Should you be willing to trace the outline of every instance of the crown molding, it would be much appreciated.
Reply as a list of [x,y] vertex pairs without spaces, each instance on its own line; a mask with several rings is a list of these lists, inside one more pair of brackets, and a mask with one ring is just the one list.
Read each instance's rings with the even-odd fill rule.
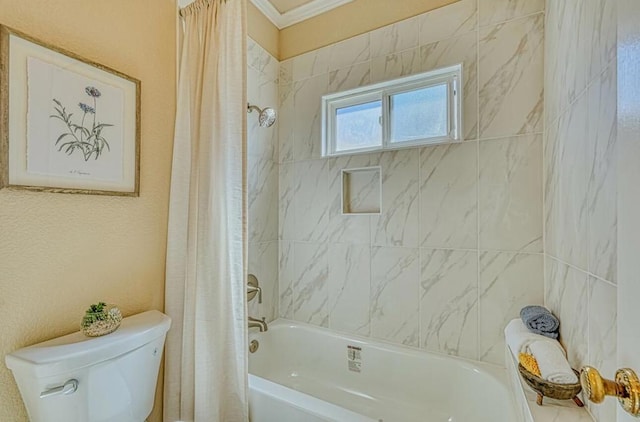
[[314,0],[308,3],[293,9],[283,14],[276,9],[269,0],[250,0],[278,29],[282,29],[323,13],[335,8],[351,2],[352,0]]

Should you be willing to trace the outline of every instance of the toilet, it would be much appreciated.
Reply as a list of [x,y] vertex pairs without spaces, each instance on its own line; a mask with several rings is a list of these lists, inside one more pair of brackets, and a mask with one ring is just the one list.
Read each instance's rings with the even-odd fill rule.
[[118,330],[105,336],[90,338],[79,332],[51,340],[18,350],[6,356],[5,361],[8,368],[12,371],[32,422],[143,422],[150,414],[153,406],[159,367],[166,335],[172,319],[158,311],[154,310],[124,318]]

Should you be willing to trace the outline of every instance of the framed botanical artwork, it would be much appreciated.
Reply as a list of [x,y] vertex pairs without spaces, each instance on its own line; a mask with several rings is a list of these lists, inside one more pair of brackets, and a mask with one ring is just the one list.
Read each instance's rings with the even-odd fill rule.
[[70,52],[52,46],[0,24],[0,188],[22,189],[52,192],[131,196],[139,196],[140,112],[140,81],[105,66],[80,57]]

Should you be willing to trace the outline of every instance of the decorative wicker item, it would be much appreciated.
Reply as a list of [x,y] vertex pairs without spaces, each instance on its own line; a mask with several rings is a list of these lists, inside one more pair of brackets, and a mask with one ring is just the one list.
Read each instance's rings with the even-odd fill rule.
[[99,337],[113,332],[119,327],[122,320],[122,315],[119,309],[114,305],[108,305],[102,301],[97,304],[93,304],[86,312],[81,324],[82,331],[86,336],[93,337]]
[[[582,389],[580,382],[573,384],[558,384],[547,381],[533,374],[527,370],[519,363],[518,369],[523,378],[526,382],[538,395],[537,400],[537,404],[542,407],[543,398],[547,397],[560,400],[573,400],[579,407],[583,407],[585,405],[578,396]],[[574,373],[580,378],[579,373],[574,369]]]

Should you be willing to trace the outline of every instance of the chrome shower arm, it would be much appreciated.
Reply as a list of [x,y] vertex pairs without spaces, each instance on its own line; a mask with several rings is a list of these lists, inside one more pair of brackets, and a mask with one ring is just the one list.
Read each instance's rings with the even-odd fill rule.
[[254,105],[247,103],[247,113],[251,113],[254,109],[255,110],[259,113],[263,112],[261,111],[263,110]]

